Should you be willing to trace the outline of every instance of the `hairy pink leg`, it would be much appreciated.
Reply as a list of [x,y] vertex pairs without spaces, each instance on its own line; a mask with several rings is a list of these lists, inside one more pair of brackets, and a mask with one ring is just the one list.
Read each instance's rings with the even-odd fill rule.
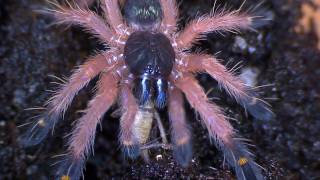
[[32,146],[38,144],[46,137],[50,130],[54,128],[54,126],[62,117],[74,98],[80,90],[84,87],[95,77],[102,71],[112,66],[114,60],[117,59],[115,53],[110,51],[99,54],[94,57],[88,59],[88,61],[82,65],[74,72],[66,83],[62,85],[60,89],[57,91],[53,97],[49,99],[48,103],[46,104],[47,108],[47,112],[43,113],[37,120],[33,125],[22,137],[21,143],[25,146]]
[[93,4],[94,0],[76,0],[76,4],[81,8],[86,8]]
[[184,77],[178,78],[175,83],[178,88],[185,94],[187,99],[191,105],[195,110],[199,112],[211,136],[212,137],[216,137],[218,141],[223,141],[224,143],[228,143],[234,134],[233,128],[230,123],[226,120],[224,115],[220,108],[216,104],[210,103],[205,93],[202,88],[194,78],[190,75],[184,75]]
[[219,63],[217,59],[209,55],[200,55],[194,54],[196,55],[190,55],[185,58],[184,62],[187,66],[186,65],[186,70],[190,72],[205,72],[209,74],[213,78],[231,95],[238,101],[246,96],[247,96],[247,86],[236,76],[235,76],[230,72],[221,64]]
[[73,99],[81,89],[85,86],[95,77],[101,72],[111,66],[113,60],[117,58],[116,54],[112,52],[105,52],[104,54],[100,54],[94,57],[89,59],[86,63],[80,66],[71,76],[68,82],[62,86],[60,90],[49,100],[48,105],[51,114],[61,114],[63,115],[66,110],[71,103]]
[[176,80],[177,87],[181,89],[185,94],[187,99],[193,108],[199,112],[209,132],[210,136],[214,141],[216,145],[224,154],[227,161],[234,169],[236,173],[238,179],[247,180],[245,179],[259,180],[263,180],[263,177],[261,173],[261,168],[252,160],[251,153],[247,149],[246,145],[239,140],[235,138],[235,133],[232,127],[229,122],[227,122],[220,108],[216,105],[212,103],[209,103],[205,93],[195,79],[190,75],[186,75]]
[[216,13],[212,15],[208,15],[200,18],[193,21],[188,25],[186,27],[178,36],[176,40],[178,49],[179,48],[190,48],[193,42],[202,37],[203,34],[215,31],[236,31],[242,29],[249,29],[252,24],[252,17],[244,13],[239,13],[239,11],[231,11],[233,12],[228,12]]
[[135,140],[133,136],[132,128],[135,118],[136,114],[138,110],[138,106],[135,98],[132,93],[132,91],[128,83],[123,83],[121,84],[120,101],[122,110],[122,114],[120,122],[120,130],[121,128],[120,136],[120,140],[123,146],[123,148],[124,154],[132,158],[136,158],[139,154],[139,149],[140,147],[138,146],[139,142],[135,142]]
[[77,121],[76,126],[72,132],[71,137],[69,143],[68,152],[65,159],[61,162],[56,174],[57,178],[68,176],[72,179],[79,179],[82,173],[86,158],[92,150],[94,142],[96,131],[97,126],[102,118],[104,114],[111,106],[116,101],[118,94],[118,76],[114,76],[110,73],[104,73],[98,83],[98,87],[97,94],[89,103],[88,107],[85,111],[83,116]]
[[165,33],[173,33],[176,29],[176,25],[177,19],[178,9],[176,5],[176,0],[160,0],[161,5],[162,7],[163,13],[162,28],[163,28]]
[[119,3],[118,5],[118,0],[101,0],[102,6],[103,12],[104,10],[105,17],[112,28],[119,34],[123,33],[121,28],[125,28],[121,26],[125,25],[124,24],[120,10]]
[[182,92],[178,89],[173,87],[171,87],[169,91],[169,102],[168,107],[170,123],[171,123],[171,138],[173,142],[174,146],[173,147],[174,152],[174,156],[178,163],[182,165],[183,166],[187,166],[192,157],[192,149],[190,131],[186,123],[186,117],[184,105],[184,101]]
[[237,76],[235,76],[230,72],[221,64],[219,63],[217,59],[209,55],[188,55],[183,61],[186,66],[186,70],[190,72],[205,72],[211,75],[229,94],[235,98],[238,103],[239,103],[255,117],[261,120],[269,120],[273,117],[273,113],[269,109],[266,103],[259,99],[255,97],[256,93],[242,82]]
[[53,15],[58,21],[57,23],[59,24],[78,25],[82,26],[85,30],[92,34],[103,42],[109,43],[113,45],[117,45],[115,41],[113,41],[115,34],[113,34],[112,30],[107,26],[103,19],[93,12],[89,10],[81,9],[79,9],[71,7],[68,8],[57,5],[56,4],[56,9],[52,9],[47,12],[48,13]]

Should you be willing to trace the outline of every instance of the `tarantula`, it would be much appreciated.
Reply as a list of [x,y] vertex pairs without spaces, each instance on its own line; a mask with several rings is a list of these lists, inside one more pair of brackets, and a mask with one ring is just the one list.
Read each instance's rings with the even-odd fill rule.
[[239,10],[231,11],[214,11],[209,15],[203,16],[191,22],[181,31],[177,31],[177,17],[178,11],[175,0],[126,0],[123,5],[123,17],[117,0],[100,0],[104,17],[101,17],[89,9],[71,6],[64,7],[54,3],[55,8],[46,11],[57,19],[59,24],[74,25],[79,25],[102,42],[109,45],[110,49],[102,51],[90,58],[73,73],[69,79],[46,104],[46,110],[22,138],[22,144],[29,146],[38,144],[46,137],[48,133],[63,116],[77,93],[95,77],[100,74],[96,94],[90,102],[83,115],[77,122],[69,140],[67,152],[56,173],[57,179],[79,179],[85,164],[85,160],[92,150],[97,126],[108,109],[119,100],[122,115],[120,121],[120,140],[124,153],[132,158],[139,156],[142,142],[135,131],[140,132],[139,128],[145,122],[140,118],[140,126],[135,125],[138,112],[148,107],[152,109],[161,109],[167,106],[171,127],[171,136],[173,156],[180,165],[187,166],[192,157],[191,135],[187,125],[184,104],[184,95],[192,107],[199,113],[216,147],[221,150],[230,166],[234,168],[238,179],[263,179],[260,166],[255,163],[245,144],[238,138],[233,128],[224,115],[222,109],[208,99],[206,94],[195,78],[195,74],[199,72],[207,73],[218,82],[223,89],[256,118],[265,120],[271,118],[272,114],[263,101],[255,97],[253,89],[245,85],[240,79],[225,68],[215,57],[201,53],[192,53],[188,51],[194,42],[204,37],[206,33],[224,31],[234,31],[250,29],[254,24],[254,17]]

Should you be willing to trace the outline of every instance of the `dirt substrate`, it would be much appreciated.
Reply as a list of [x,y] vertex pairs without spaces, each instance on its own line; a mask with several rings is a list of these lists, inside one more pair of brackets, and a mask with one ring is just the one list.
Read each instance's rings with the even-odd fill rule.
[[[265,174],[268,179],[313,179],[320,178],[320,105],[319,101],[320,93],[320,54],[316,47],[317,39],[312,32],[304,35],[295,33],[293,29],[301,16],[300,7],[302,0],[270,0],[265,3],[265,14],[273,20],[269,25],[259,28],[257,32],[248,32],[237,35],[224,34],[225,36],[210,34],[207,41],[202,42],[197,47],[207,51],[212,54],[221,51],[217,56],[231,66],[242,60],[244,67],[249,67],[259,73],[257,80],[258,85],[273,84],[260,90],[262,97],[268,97],[276,116],[270,122],[262,122],[250,116],[246,116],[244,110],[225,94],[220,92],[218,88],[214,88],[210,94],[218,104],[222,106],[228,115],[238,120],[232,123],[243,137],[251,139],[256,146],[250,149],[257,155],[257,162],[266,169]],[[17,138],[23,131],[16,126],[28,122],[35,112],[23,110],[27,108],[42,105],[51,94],[44,91],[57,86],[49,83],[54,80],[48,75],[64,76],[68,77],[75,66],[80,64],[94,49],[103,47],[86,34],[75,28],[66,30],[62,27],[50,26],[52,22],[51,18],[38,15],[31,10],[46,7],[42,0],[1,0],[0,5],[0,126],[0,179],[50,179],[49,175],[53,169],[50,165],[55,162],[53,155],[63,153],[65,149],[63,136],[70,131],[72,122],[81,115],[76,111],[86,107],[87,100],[92,96],[92,89],[96,83],[90,84],[78,97],[62,123],[57,126],[55,133],[39,146],[29,149],[22,149],[17,142]],[[141,179],[155,178],[172,179],[180,178],[217,179],[234,179],[234,173],[222,165],[223,158],[210,142],[206,131],[196,117],[192,109],[187,104],[188,120],[192,126],[194,157],[189,168],[183,169],[176,165],[169,150],[157,149],[151,150],[152,163],[146,164],[141,160],[132,161],[124,159],[118,144],[119,121],[108,114],[102,124],[103,131],[97,134],[95,148],[95,155],[88,160],[85,175],[85,179],[108,179],[112,177],[116,178]],[[209,11],[213,5],[212,1],[200,1],[184,0],[180,6],[182,23],[189,18]],[[205,75],[200,75],[199,80],[206,89],[216,87],[216,83]],[[240,3],[235,0],[217,2],[228,2],[228,7],[239,7]],[[246,6],[252,6],[257,3],[249,0]],[[163,120],[168,129],[167,117],[163,116]],[[158,137],[156,128],[153,133],[153,137]]]

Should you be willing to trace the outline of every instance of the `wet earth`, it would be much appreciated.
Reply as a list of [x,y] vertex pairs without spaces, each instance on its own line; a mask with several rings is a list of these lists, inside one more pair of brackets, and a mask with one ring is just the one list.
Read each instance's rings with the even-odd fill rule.
[[[207,90],[213,88],[209,94],[217,104],[221,105],[228,116],[238,120],[231,122],[242,136],[251,140],[254,145],[251,149],[256,155],[257,162],[265,168],[264,172],[266,179],[320,179],[320,82],[320,52],[316,47],[317,39],[313,32],[306,34],[296,34],[294,29],[301,14],[300,6],[303,0],[272,0],[264,2],[262,14],[273,20],[259,27],[256,32],[246,32],[234,35],[229,33],[222,34],[209,34],[207,40],[199,42],[196,48],[218,56],[229,69],[241,61],[243,68],[238,71],[247,80],[258,85],[269,85],[260,88],[260,95],[272,105],[275,116],[272,120],[266,122],[260,121],[245,113],[243,109],[217,87],[215,82],[206,75],[199,75],[198,78]],[[66,115],[65,120],[56,127],[55,133],[40,145],[29,149],[24,149],[18,144],[17,139],[24,129],[17,126],[31,121],[36,112],[24,110],[31,107],[41,106],[51,96],[47,89],[53,89],[58,86],[49,82],[56,81],[50,76],[68,77],[75,66],[79,65],[96,49],[104,47],[78,28],[66,29],[62,26],[52,26],[53,19],[33,12],[48,5],[43,0],[0,0],[0,7],[0,133],[0,179],[52,179],[53,164],[57,160],[52,156],[65,152],[64,137],[71,130],[73,121],[81,115],[78,111],[85,108],[87,102],[93,94],[94,82],[81,92]],[[106,115],[102,124],[102,130],[97,134],[95,146],[95,155],[88,160],[84,177],[88,179],[158,179],[235,179],[233,172],[223,165],[223,157],[210,142],[206,131],[189,105],[186,105],[188,120],[192,127],[194,156],[189,168],[181,168],[174,162],[170,150],[157,148],[150,150],[151,161],[148,165],[141,159],[134,161],[124,158],[118,144],[119,120],[111,116],[111,111]],[[181,27],[189,20],[204,13],[208,13],[213,6],[213,0],[182,0],[180,4]],[[235,0],[221,1],[217,4],[235,9],[240,6],[240,2]],[[253,0],[248,0],[244,8],[254,7],[257,3]],[[161,115],[167,130],[169,126],[165,112]],[[152,137],[158,138],[157,128],[153,128]]]

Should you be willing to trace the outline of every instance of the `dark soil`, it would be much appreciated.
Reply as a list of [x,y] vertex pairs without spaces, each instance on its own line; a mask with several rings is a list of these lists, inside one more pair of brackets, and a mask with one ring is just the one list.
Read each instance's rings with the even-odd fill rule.
[[[265,174],[268,179],[315,179],[320,178],[320,99],[320,53],[316,48],[317,40],[313,33],[305,35],[297,34],[292,30],[301,14],[299,8],[303,0],[269,0],[264,4],[266,16],[273,16],[273,21],[269,25],[259,28],[257,32],[248,32],[237,35],[226,34],[226,36],[210,34],[207,41],[202,42],[197,47],[212,53],[221,52],[218,56],[231,66],[241,60],[245,66],[259,68],[260,74],[257,80],[259,85],[268,84],[273,85],[260,89],[261,97],[273,98],[269,101],[276,116],[270,122],[262,122],[246,115],[243,109],[232,100],[215,88],[210,95],[220,99],[213,100],[223,107],[228,116],[235,118],[239,121],[232,123],[243,137],[251,139],[256,146],[252,149],[257,156],[257,162],[266,168]],[[95,49],[101,47],[94,39],[90,39],[88,35],[75,28],[66,30],[62,27],[50,26],[53,19],[33,13],[33,9],[40,9],[47,5],[41,0],[0,0],[0,101],[0,179],[49,179],[50,171],[55,160],[52,156],[63,152],[65,148],[63,136],[70,131],[72,121],[80,117],[77,111],[86,107],[86,102],[92,95],[92,90],[94,82],[80,94],[65,118],[64,122],[58,125],[53,136],[49,137],[45,142],[38,146],[30,149],[22,149],[17,142],[17,138],[24,130],[17,127],[29,121],[35,112],[23,110],[30,107],[41,106],[51,95],[44,90],[57,87],[49,83],[54,80],[48,75],[69,76],[73,68],[81,63]],[[95,146],[95,156],[90,158],[87,164],[85,175],[85,179],[107,179],[111,178],[144,179],[162,178],[167,179],[234,179],[234,173],[222,165],[223,158],[210,142],[206,131],[196,117],[192,109],[186,105],[193,130],[193,139],[194,157],[189,168],[181,169],[174,161],[169,150],[155,149],[151,151],[152,163],[146,164],[141,160],[132,161],[124,159],[120,150],[117,137],[119,121],[107,114],[102,125],[103,131],[98,133]],[[200,1],[184,0],[180,6],[182,23],[198,14],[208,13],[213,5],[212,1]],[[216,83],[205,75],[200,75],[199,79],[205,88],[216,87]],[[246,47],[238,46],[235,39],[240,37],[246,40]],[[239,7],[240,1],[219,1],[228,3],[228,7]],[[256,1],[247,1],[247,6],[254,6]],[[166,116],[163,116],[165,123],[168,127]],[[163,159],[155,160],[160,154]]]

